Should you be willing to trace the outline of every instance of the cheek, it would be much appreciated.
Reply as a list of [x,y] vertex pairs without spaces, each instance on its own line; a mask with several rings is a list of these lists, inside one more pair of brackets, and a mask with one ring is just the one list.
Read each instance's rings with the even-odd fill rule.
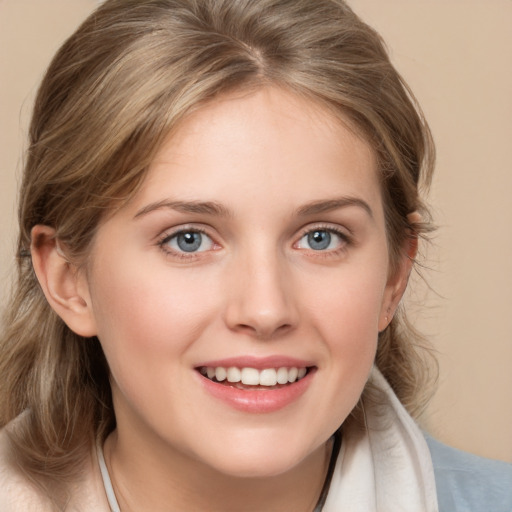
[[310,420],[321,433],[317,439],[322,440],[330,435],[344,422],[358,402],[368,379],[375,357],[378,339],[378,319],[384,285],[379,277],[366,275],[350,278],[346,275],[339,275],[338,279],[330,281],[329,293],[310,294],[308,301],[309,308],[305,315],[310,319],[310,325],[314,326],[313,338],[322,343],[324,356],[321,360],[319,375],[323,377],[318,382],[320,390],[315,394],[314,404],[315,420]]
[[372,267],[363,265],[360,272],[340,272],[336,279],[331,279],[327,292],[310,296],[309,311],[329,353],[328,364],[338,380],[337,385],[342,385],[345,391],[352,390],[345,394],[355,400],[362,390],[374,360],[377,347],[379,319],[386,285],[385,279],[381,276],[387,275],[379,270],[379,265],[374,266],[375,270],[367,270]]
[[123,362],[133,369],[136,365],[142,371],[147,370],[157,359],[176,360],[180,355],[199,335],[208,320],[214,314],[215,302],[211,287],[203,287],[199,276],[194,277],[191,272],[184,276],[171,272],[153,272],[149,269],[138,269],[128,268],[125,264],[106,269],[98,268],[95,277],[95,282],[102,285],[93,288],[92,300],[98,331],[98,335],[113,371],[113,365],[121,367]]
[[[142,417],[156,425],[160,421],[167,425],[174,424],[172,418],[176,412],[171,406],[174,400],[180,400],[173,396],[180,383],[186,381],[190,370],[189,349],[200,338],[205,326],[215,315],[215,306],[210,293],[201,289],[199,279],[183,279],[171,272],[153,272],[142,269],[132,272],[127,280],[126,268],[119,266],[107,273],[97,273],[97,280],[103,284],[94,290],[93,301],[97,318],[98,335],[112,375],[116,414],[120,417],[128,414],[131,422]],[[164,415],[161,405],[164,401],[169,406]],[[135,410],[140,413],[132,416]],[[162,417],[159,421],[155,414]]]
[[335,301],[327,304],[321,321],[324,329],[324,337],[327,341],[331,365],[339,369],[335,373],[343,382],[344,388],[353,386],[355,390],[360,389],[366,380],[367,374],[372,365],[375,356],[378,338],[378,316],[380,309],[379,297],[366,298],[359,297],[348,288],[337,295]]
[[[332,337],[353,340],[356,345],[358,339],[376,338],[378,333],[378,323],[386,288],[386,266],[382,263],[378,262],[372,266],[365,264],[345,268],[341,267],[336,273],[329,273],[324,276],[316,276],[316,293],[302,294],[305,296],[309,295],[308,301],[310,310],[318,319],[318,323],[330,332]],[[323,286],[318,286],[319,282],[323,282]],[[308,288],[312,289],[313,283]]]

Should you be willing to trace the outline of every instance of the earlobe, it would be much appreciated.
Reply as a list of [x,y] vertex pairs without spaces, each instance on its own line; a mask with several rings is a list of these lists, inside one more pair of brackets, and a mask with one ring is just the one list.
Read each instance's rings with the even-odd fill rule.
[[94,317],[91,307],[86,278],[66,257],[65,251],[56,238],[54,229],[43,225],[35,225],[31,233],[31,253],[33,267],[46,299],[52,308],[75,334],[87,337],[95,336],[96,332]]
[[[381,332],[389,325],[406,290],[410,274],[417,254],[418,246],[418,237],[416,233],[411,230],[406,238],[402,253],[398,267],[388,281],[379,319],[378,331]],[[414,211],[409,217],[410,224],[414,225],[420,217],[418,213]]]

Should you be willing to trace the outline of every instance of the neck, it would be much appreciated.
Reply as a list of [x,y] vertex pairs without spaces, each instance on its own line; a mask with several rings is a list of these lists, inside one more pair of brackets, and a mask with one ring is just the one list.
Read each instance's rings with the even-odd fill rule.
[[230,510],[249,512],[258,512],[262,510],[299,511],[309,512],[313,511],[320,495],[326,477],[332,450],[332,441],[322,445],[298,464],[283,474],[267,477],[236,477],[224,474],[197,461],[193,461],[179,453],[145,443],[143,448],[124,441],[123,436],[114,430],[105,443],[105,457],[121,512],[145,510],[156,512],[174,510],[208,510],[212,512],[223,512]]

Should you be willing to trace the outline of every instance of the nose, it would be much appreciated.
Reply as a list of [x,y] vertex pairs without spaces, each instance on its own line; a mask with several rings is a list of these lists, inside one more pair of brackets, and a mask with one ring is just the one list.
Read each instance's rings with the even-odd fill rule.
[[252,336],[259,339],[272,339],[293,330],[297,325],[299,318],[295,296],[293,292],[293,281],[284,257],[280,258],[276,251],[270,251],[270,254],[263,255],[259,253],[243,258],[235,267],[230,269],[228,297],[225,313],[225,321],[229,329]]

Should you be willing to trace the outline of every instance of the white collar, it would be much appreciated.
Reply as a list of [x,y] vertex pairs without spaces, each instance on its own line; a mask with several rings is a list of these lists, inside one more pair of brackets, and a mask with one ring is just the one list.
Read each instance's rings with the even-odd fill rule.
[[429,450],[422,432],[400,402],[380,372],[374,367],[369,381],[382,394],[382,400],[377,405],[365,404],[366,429],[364,430],[349,422],[343,430],[343,440],[342,445],[323,512],[338,512],[342,510],[353,512],[438,512],[438,506],[433,466]]
[[97,456],[102,479],[110,510],[110,512],[120,512],[120,508],[117,501],[113,488],[110,476],[105,461],[102,446],[99,442],[97,445]]

